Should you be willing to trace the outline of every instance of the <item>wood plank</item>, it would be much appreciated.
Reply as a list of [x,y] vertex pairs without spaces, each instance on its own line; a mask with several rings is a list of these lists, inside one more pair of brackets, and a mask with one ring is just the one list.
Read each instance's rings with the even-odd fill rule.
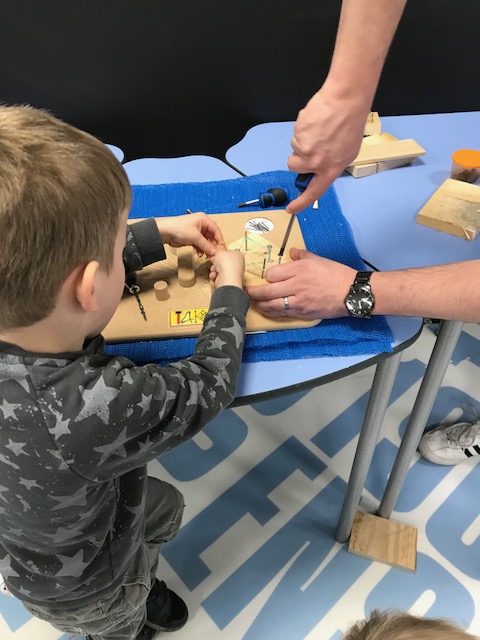
[[368,142],[368,138],[364,138],[359,153],[352,164],[354,166],[371,163],[406,158],[417,157],[425,154],[425,150],[413,139],[409,139],[390,141],[384,141],[376,143]]
[[[415,161],[417,156],[414,156],[410,158],[405,158],[380,162],[369,163],[356,166],[352,165],[346,168],[346,171],[356,178],[364,177],[376,174],[380,172],[408,165]],[[385,131],[380,134],[367,137],[362,141],[362,145],[370,145],[382,142],[394,141],[398,139]]]
[[416,219],[417,223],[430,227],[442,232],[469,240],[474,240],[480,232],[480,186],[448,178],[435,192],[419,212]]
[[358,511],[355,517],[349,544],[349,552],[413,572],[416,571],[417,528],[396,522],[370,514]]
[[[147,321],[141,316],[135,297],[126,292],[113,318],[102,333],[108,342],[174,337],[196,336],[200,333],[204,315],[208,309],[213,288],[209,279],[210,261],[196,258],[190,247],[182,250],[173,249],[165,245],[167,259],[150,265],[137,273],[140,289],[140,299],[146,311]],[[265,220],[266,233],[258,233],[257,238],[272,245],[272,264],[278,264],[278,249],[281,245],[290,217],[284,210],[271,210],[267,212],[243,212],[211,215],[212,219],[221,227],[227,246],[244,237],[245,230],[252,234],[249,221]],[[294,318],[266,318],[250,306],[247,316],[247,331],[251,332],[311,327],[319,324],[319,320],[307,321]],[[260,259],[256,253],[248,252],[244,282],[248,284],[263,284],[267,281],[262,277],[264,255]],[[180,286],[178,278],[178,254],[189,261],[193,258],[196,280],[194,285],[188,288]],[[289,250],[292,246],[305,249],[305,244],[298,220],[296,217],[281,263],[290,261]],[[168,283],[168,292],[163,291],[164,301],[158,301],[154,285],[159,279]],[[249,250],[257,248],[253,240],[248,245]],[[188,282],[192,279],[186,273]]]

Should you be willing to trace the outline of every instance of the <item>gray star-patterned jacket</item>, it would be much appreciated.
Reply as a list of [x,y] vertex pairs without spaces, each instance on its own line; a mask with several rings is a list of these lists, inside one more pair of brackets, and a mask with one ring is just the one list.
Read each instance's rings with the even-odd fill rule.
[[[27,352],[14,345],[0,342],[0,570],[10,591],[20,599],[41,606],[54,605],[58,608],[81,605],[111,594],[119,584],[142,539],[146,484],[146,463],[193,436],[233,400],[242,354],[248,297],[240,288],[225,286],[215,291],[192,357],[164,367],[156,365],[137,366],[126,358],[105,354],[101,335],[88,340],[80,352],[56,354]],[[142,234],[150,237],[158,233],[147,220],[127,234],[126,264],[137,269],[165,255],[157,234],[155,250],[140,251]]]

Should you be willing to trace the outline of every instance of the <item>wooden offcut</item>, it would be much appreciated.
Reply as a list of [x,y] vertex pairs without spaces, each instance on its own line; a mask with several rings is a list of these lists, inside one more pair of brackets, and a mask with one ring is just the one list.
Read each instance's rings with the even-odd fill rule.
[[364,136],[369,136],[379,134],[381,133],[381,123],[380,118],[378,112],[370,112],[367,119],[364,130]]
[[[413,156],[405,158],[394,159],[357,165],[352,165],[347,167],[346,171],[356,178],[372,175],[388,170],[408,165],[415,161],[418,156]],[[399,140],[392,135],[386,132],[383,132],[377,135],[374,134],[364,138],[362,142],[362,147],[370,146],[376,144],[383,144]]]
[[[113,318],[102,333],[108,342],[195,336],[201,332],[203,318],[208,310],[213,289],[209,276],[211,262],[204,258],[198,258],[192,248],[173,249],[165,245],[167,259],[153,264],[136,273],[140,289],[139,296],[147,317],[146,322],[140,313],[138,304],[133,294],[125,293]],[[250,219],[267,218],[272,228],[269,232],[257,235],[262,244],[272,244],[272,262],[264,268],[278,263],[278,253],[291,215],[283,210],[271,210],[265,213],[247,212],[216,214],[211,216],[221,229],[227,246],[244,237]],[[290,317],[266,318],[254,309],[252,304],[247,315],[247,331],[254,332],[311,327],[321,322],[317,320],[308,321]],[[266,278],[262,278],[264,254],[260,257],[247,255],[244,283],[249,285],[266,284]],[[302,249],[306,247],[297,217],[295,219],[281,264],[291,261],[288,250],[293,246]],[[157,300],[155,284],[160,280],[168,284],[167,300],[163,301]],[[178,320],[186,317],[192,319],[191,323]],[[283,297],[277,302],[283,310]],[[192,287],[184,286],[193,280]],[[252,239],[250,248],[256,248]],[[253,238],[251,229],[247,234]],[[179,280],[180,274],[184,287]]]
[[349,543],[349,552],[396,567],[404,569],[412,572],[416,572],[417,532],[417,528],[396,522],[370,514],[358,511],[355,516]]
[[185,246],[177,248],[178,274],[178,279],[180,286],[187,288],[192,287],[196,281],[196,273],[194,265],[194,249],[190,246]]
[[363,165],[365,164],[417,157],[425,154],[425,150],[413,139],[393,140],[386,140],[382,139],[381,134],[372,141],[372,136],[363,139],[360,149],[358,154],[352,163],[353,166]]
[[480,230],[480,186],[449,178],[444,181],[418,213],[416,221],[420,224],[433,228],[437,230],[469,240],[475,240]]

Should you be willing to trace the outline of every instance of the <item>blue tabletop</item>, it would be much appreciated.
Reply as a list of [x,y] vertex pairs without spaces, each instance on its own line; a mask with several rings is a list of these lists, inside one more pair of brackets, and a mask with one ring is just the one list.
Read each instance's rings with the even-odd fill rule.
[[[261,398],[263,393],[270,396],[276,393],[285,393],[306,386],[321,384],[337,377],[341,377],[373,363],[381,354],[374,353],[360,356],[311,358],[296,360],[265,362],[242,363],[236,397],[238,403],[256,397]],[[233,178],[237,178],[239,174],[226,164],[217,159],[204,156],[191,156],[193,157],[164,159],[148,158],[125,163],[125,168],[132,184],[188,182],[198,182]],[[418,318],[389,318],[388,321],[393,333],[393,348],[401,348],[414,339],[421,329],[422,320]]]
[[[417,213],[450,174],[452,151],[463,148],[480,149],[480,112],[463,113],[381,117],[382,130],[400,138],[413,138],[426,150],[426,154],[411,165],[357,179],[345,173],[334,182],[344,214],[352,227],[357,246],[363,258],[382,270],[422,266],[480,258],[480,237],[472,242],[417,224],[416,219]],[[225,154],[228,161],[247,175],[278,169],[286,170],[294,122],[261,124],[250,129],[242,140]]]

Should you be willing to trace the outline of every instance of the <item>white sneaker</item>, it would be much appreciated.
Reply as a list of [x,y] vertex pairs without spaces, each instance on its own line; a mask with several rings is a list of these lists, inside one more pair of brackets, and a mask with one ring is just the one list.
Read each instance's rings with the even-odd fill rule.
[[419,444],[418,449],[423,458],[433,463],[445,465],[454,465],[476,456],[480,456],[480,418],[472,422],[463,422],[454,424],[450,426],[440,426],[424,434],[421,439]]

